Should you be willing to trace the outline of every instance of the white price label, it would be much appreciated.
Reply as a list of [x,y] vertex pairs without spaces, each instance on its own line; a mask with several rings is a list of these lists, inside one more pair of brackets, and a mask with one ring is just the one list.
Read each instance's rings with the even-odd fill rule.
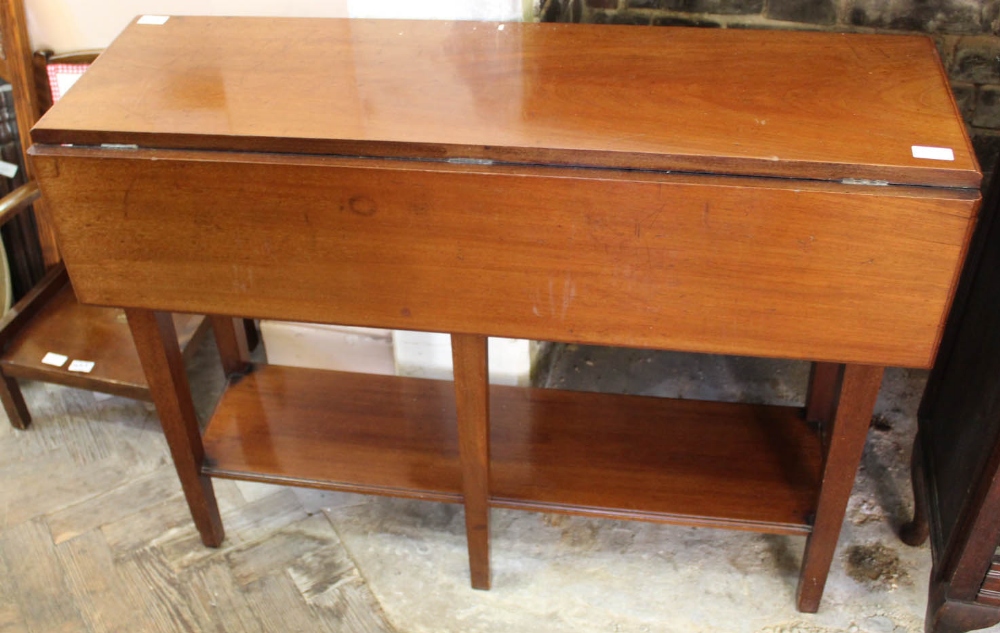
[[67,356],[51,352],[50,352],[45,354],[41,362],[45,364],[57,367],[62,367],[68,359]]
[[8,162],[6,161],[0,160],[0,176],[10,178],[14,178],[18,172],[19,168],[17,164]]
[[69,366],[67,370],[76,372],[87,373],[91,372],[95,365],[94,361],[73,360]]
[[145,25],[161,25],[165,24],[168,20],[170,16],[154,15],[143,15],[138,19],[137,23]]
[[911,146],[913,158],[947,161],[954,161],[954,154],[952,149],[941,147],[919,146]]

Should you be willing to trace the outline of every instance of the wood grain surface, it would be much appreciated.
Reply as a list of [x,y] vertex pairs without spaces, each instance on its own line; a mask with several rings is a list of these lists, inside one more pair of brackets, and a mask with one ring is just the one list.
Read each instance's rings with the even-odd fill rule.
[[[917,36],[677,28],[642,29],[608,25],[479,23],[475,22],[174,17],[161,26],[131,24],[31,133],[35,143],[134,143],[143,147],[217,149],[442,159],[471,158],[526,163],[603,166],[827,179],[864,178],[911,184],[977,187],[981,176],[931,39]],[[912,157],[912,145],[951,148],[952,162]]]
[[[53,211],[69,274],[82,302],[125,307],[184,489],[204,543],[218,546],[223,535],[209,475],[441,500],[465,497],[473,586],[488,588],[488,508],[498,506],[810,535],[803,561],[798,608],[815,612],[825,583],[884,365],[931,366],[979,204],[979,171],[930,39],[906,37],[470,23],[172,18],[160,26],[133,24],[35,130],[34,165]],[[485,336],[792,358],[846,364],[827,455],[796,409],[487,387]],[[234,378],[201,443],[168,311],[451,332],[459,396],[431,382],[264,367]],[[915,146],[937,146],[948,160],[916,158]]]
[[35,161],[59,231],[61,247],[78,297],[85,303],[189,312],[706,352],[922,367],[930,366],[971,226],[979,193],[950,189],[865,186],[591,170],[500,167],[203,152],[98,150],[35,147]]
[[816,613],[819,607],[863,451],[884,372],[884,367],[853,365],[846,365],[842,371],[828,448],[824,459],[822,477],[812,532],[807,540],[797,593],[797,606],[801,612]]
[[454,374],[455,404],[460,460],[462,468],[462,487],[472,588],[488,590],[491,583],[490,560],[490,516],[489,507],[490,485],[490,415],[487,337],[475,335],[451,335]]
[[224,531],[211,479],[201,473],[204,455],[199,426],[172,317],[166,313],[132,309],[126,311],[127,319],[149,387],[181,484],[196,526],[205,546],[218,547],[224,539]]
[[[791,534],[808,534],[808,516],[814,511],[822,459],[819,439],[799,417],[799,408],[710,402],[496,386],[490,387],[490,502],[491,506]],[[215,476],[460,503],[462,488],[454,391],[452,382],[259,365],[248,375],[234,380],[220,402],[205,433],[205,472]]]

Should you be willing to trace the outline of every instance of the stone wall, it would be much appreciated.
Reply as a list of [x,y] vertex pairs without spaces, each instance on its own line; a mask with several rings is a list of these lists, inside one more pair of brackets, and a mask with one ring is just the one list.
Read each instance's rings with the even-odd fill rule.
[[981,164],[987,175],[995,168],[1000,150],[1000,0],[542,0],[537,16],[543,21],[581,22],[657,26],[686,26],[724,28],[801,29],[860,32],[926,33],[935,40],[950,78],[953,92],[964,116]]

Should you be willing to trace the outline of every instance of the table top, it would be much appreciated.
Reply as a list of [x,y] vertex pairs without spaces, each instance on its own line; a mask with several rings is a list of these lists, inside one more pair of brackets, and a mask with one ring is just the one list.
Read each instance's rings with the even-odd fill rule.
[[[421,21],[191,17],[171,17],[163,24],[132,23],[31,133],[34,142],[46,144],[135,144],[141,147],[232,150],[568,165],[837,180],[849,178],[938,186],[978,187],[979,169],[931,40],[915,36],[583,25]],[[938,156],[950,149],[953,159],[927,158],[915,146]]]

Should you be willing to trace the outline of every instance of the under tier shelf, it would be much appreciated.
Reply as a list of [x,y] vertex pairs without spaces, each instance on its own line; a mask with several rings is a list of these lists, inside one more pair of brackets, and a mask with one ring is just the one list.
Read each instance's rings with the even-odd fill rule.
[[[806,535],[818,492],[822,457],[819,437],[800,419],[799,408],[697,401],[545,389],[491,386],[491,499],[492,506]],[[461,502],[461,477],[452,382],[262,365],[256,365],[248,375],[232,380],[205,432],[205,472],[212,476],[451,502]]]

